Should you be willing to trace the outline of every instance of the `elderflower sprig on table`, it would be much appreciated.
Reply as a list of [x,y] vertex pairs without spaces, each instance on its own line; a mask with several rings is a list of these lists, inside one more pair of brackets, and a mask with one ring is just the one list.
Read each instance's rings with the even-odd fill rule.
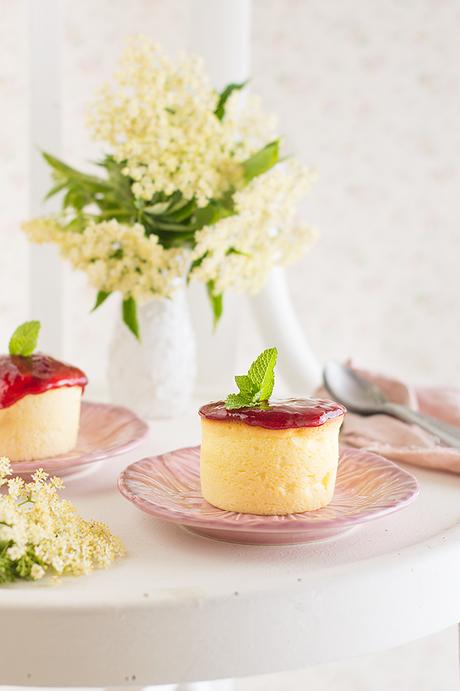
[[126,552],[120,539],[112,535],[106,525],[98,521],[88,521],[79,516],[71,502],[60,498],[58,491],[64,486],[60,478],[50,478],[41,468],[34,473],[29,483],[18,477],[10,478],[11,468],[9,460],[3,456],[0,460],[0,487],[6,487],[6,493],[0,494],[0,585],[20,579],[37,580],[49,573],[56,576],[90,574],[94,569],[107,567]]
[[229,84],[220,94],[212,88],[200,58],[183,57],[175,63],[145,37],[130,40],[113,83],[103,86],[90,108],[88,122],[93,137],[104,145],[108,152],[98,165],[103,174],[86,174],[45,153],[44,157],[52,170],[55,183],[47,197],[62,194],[62,213],[26,222],[23,227],[31,241],[57,243],[63,256],[75,268],[85,271],[98,292],[95,308],[100,306],[111,293],[118,291],[123,295],[123,320],[138,338],[137,305],[155,297],[171,297],[183,277],[206,283],[216,321],[222,310],[222,293],[230,287],[253,292],[261,287],[271,267],[294,259],[311,241],[312,233],[294,222],[295,207],[311,183],[308,171],[292,160],[280,159],[280,139],[275,133],[275,119],[264,114],[257,97],[244,91],[245,84]]

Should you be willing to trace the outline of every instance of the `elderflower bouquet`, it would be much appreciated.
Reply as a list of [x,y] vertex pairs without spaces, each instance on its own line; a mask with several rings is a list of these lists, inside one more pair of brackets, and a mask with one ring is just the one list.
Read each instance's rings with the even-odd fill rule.
[[311,241],[311,231],[295,222],[296,205],[309,187],[309,172],[293,159],[280,157],[280,138],[276,135],[274,120],[262,112],[258,99],[244,90],[245,84],[229,84],[220,94],[213,89],[199,59],[187,56],[174,63],[146,38],[139,37],[128,44],[114,82],[105,86],[90,107],[89,126],[94,138],[105,146],[105,155],[99,163],[100,173],[82,173],[45,152],[45,159],[52,169],[55,183],[47,197],[62,194],[62,212],[22,224],[31,242],[54,242],[73,267],[84,271],[97,292],[95,307],[99,307],[113,291],[122,293],[122,318],[135,335],[139,336],[137,305],[156,297],[171,297],[183,277],[206,284],[216,322],[222,313],[222,294],[229,287],[253,293],[261,288],[271,267],[293,260]]
[[63,487],[62,481],[55,477],[51,478],[41,469],[36,471],[29,483],[18,477],[8,479],[11,469],[9,459],[2,457],[0,461],[0,487],[6,486],[7,494],[0,494],[0,585],[18,579],[37,580],[49,573],[56,575],[85,575],[97,568],[106,568],[118,557],[124,555],[124,548],[120,539],[112,535],[105,524],[95,521],[87,521],[77,514],[72,503],[59,497],[58,490]]

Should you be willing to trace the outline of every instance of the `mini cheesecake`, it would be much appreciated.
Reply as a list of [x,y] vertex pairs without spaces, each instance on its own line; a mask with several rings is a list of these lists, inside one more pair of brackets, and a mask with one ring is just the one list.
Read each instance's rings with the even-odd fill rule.
[[75,447],[78,434],[82,393],[87,383],[86,375],[79,369],[40,353],[29,356],[0,356],[0,455],[9,457],[10,461],[29,460],[36,460],[65,453]]
[[207,404],[200,408],[202,439],[200,459],[200,472],[203,497],[211,504],[223,510],[264,515],[281,515],[315,510],[325,506],[331,501],[334,491],[339,455],[338,436],[346,409],[336,402],[315,399],[288,399],[269,402],[259,406],[227,410],[223,401]]

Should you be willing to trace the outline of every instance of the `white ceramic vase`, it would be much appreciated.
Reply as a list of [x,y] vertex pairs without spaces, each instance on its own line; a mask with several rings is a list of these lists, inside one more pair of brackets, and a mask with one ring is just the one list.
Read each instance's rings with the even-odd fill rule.
[[195,341],[191,323],[185,287],[179,287],[171,299],[154,299],[138,309],[141,340],[137,341],[120,318],[117,322],[110,348],[108,376],[111,402],[129,407],[145,418],[171,418],[186,412],[190,405],[195,383],[196,367]]

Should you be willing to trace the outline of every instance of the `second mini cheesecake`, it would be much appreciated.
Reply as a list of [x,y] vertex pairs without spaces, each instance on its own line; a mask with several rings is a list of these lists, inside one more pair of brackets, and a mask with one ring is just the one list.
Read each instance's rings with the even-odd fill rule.
[[18,356],[0,356],[0,455],[8,456],[11,461],[43,459],[70,451],[76,444],[79,427],[81,396],[87,382],[85,374],[79,369],[40,353],[36,353],[28,357]]
[[227,409],[223,401],[207,404],[200,409],[202,428],[202,440],[200,462],[201,485],[204,498],[213,505],[224,510],[265,515],[280,515],[314,510],[327,505],[333,497],[339,455],[338,438],[345,411],[344,407],[335,402],[317,399],[287,399],[271,401],[259,406]]

